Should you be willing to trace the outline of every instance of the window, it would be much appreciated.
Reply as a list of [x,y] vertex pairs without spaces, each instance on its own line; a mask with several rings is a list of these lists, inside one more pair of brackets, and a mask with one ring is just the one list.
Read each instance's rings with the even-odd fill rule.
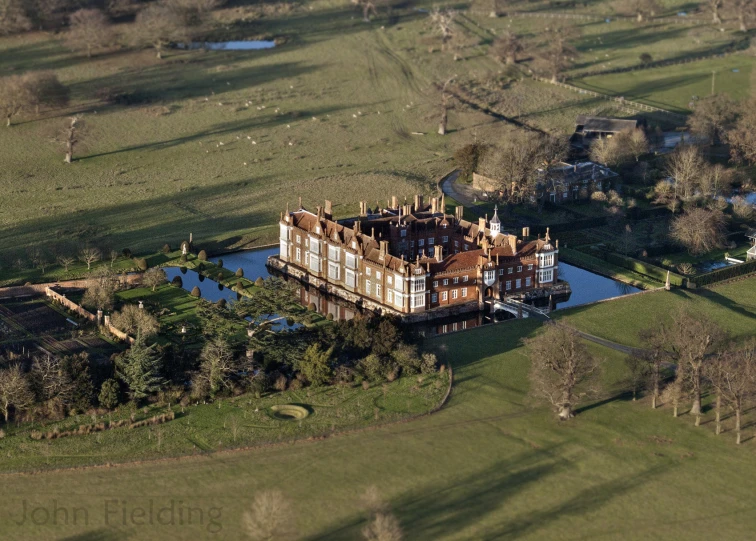
[[457,299],[458,297],[458,291],[459,290],[455,289],[453,290],[452,291],[452,299]]
[[463,282],[467,282],[468,280],[468,275],[464,275],[463,278]]
[[563,199],[567,199],[568,197],[568,192],[566,191],[564,192],[563,193]]
[[524,268],[520,265],[521,266],[517,266],[517,271],[518,273],[522,272],[522,268]]
[[356,269],[357,263],[357,255],[353,254],[347,252],[345,255],[346,255],[346,267],[350,269]]
[[389,289],[388,291],[387,289],[386,301],[389,303],[393,302],[393,291]]
[[347,269],[345,272],[345,281],[347,286],[351,287],[355,287],[356,283],[356,275],[354,271]]
[[422,247],[423,245],[424,247],[425,240],[426,239],[418,239],[418,246]]
[[370,294],[371,292],[371,282],[370,280],[366,280],[365,287],[365,292],[366,294]]
[[459,279],[458,277],[454,277],[453,279],[453,283],[455,284],[459,283]]
[[438,295],[437,293],[433,293],[431,297],[432,304],[433,303],[437,303],[438,301]]
[[411,308],[415,308],[422,307],[425,305],[425,298],[424,294],[415,294],[411,296]]
[[382,275],[380,271],[376,271],[376,279],[379,280],[381,279]]
[[416,241],[412,240],[410,242],[410,247],[413,248],[414,248],[415,244],[415,242]]
[[428,244],[430,245],[434,245],[435,239],[433,238],[429,238],[428,240]]
[[312,255],[309,262],[309,266],[311,270],[317,273],[321,272],[320,260],[318,256]]
[[298,235],[296,237],[296,242],[299,244],[301,244],[301,237],[302,236]]
[[517,279],[516,282],[516,289],[520,289],[521,287],[521,279]]
[[340,279],[340,268],[338,264],[329,261],[328,266],[328,274],[329,278],[336,280]]
[[525,285],[526,287],[530,287],[531,285],[531,276],[530,278],[529,276],[525,278]]
[[413,280],[413,292],[424,292],[425,290],[425,283],[424,279],[420,279],[418,280]]
[[393,281],[393,277],[390,275],[388,275],[387,278],[387,283],[390,285],[392,285]]
[[467,296],[467,288],[462,288],[461,292],[461,296],[464,298],[468,297]]
[[443,285],[445,286],[448,285],[448,279],[444,279],[443,281]]
[[433,281],[433,287],[436,288],[438,287],[438,281]]
[[331,260],[338,260],[340,259],[339,254],[339,248],[334,246],[329,246],[328,249],[328,258]]
[[[381,294],[381,286],[380,284],[376,284],[375,288],[375,292],[376,296],[380,298]],[[528,279],[529,281],[529,278]]]
[[469,247],[466,243],[464,246],[464,250],[467,251],[469,250]]
[[447,236],[443,236],[442,238],[442,242],[444,243],[448,243],[449,237]]
[[528,265],[528,270],[533,270],[533,265],[531,264]]
[[510,281],[506,281],[506,290],[511,290],[512,288],[512,282]]
[[456,239],[454,242],[455,249],[456,248],[458,248],[459,247],[459,243]]
[[301,250],[298,246],[296,249],[296,260],[297,262],[301,261]]
[[508,274],[512,274],[513,272],[513,267],[509,267],[508,270]]
[[499,276],[505,275],[504,274],[504,269],[499,269]]
[[367,276],[371,276],[371,269],[368,265],[367,267],[366,265],[365,272]]
[[401,238],[402,237],[406,237],[407,235],[407,233],[406,229],[402,229],[400,233]]
[[443,291],[442,294],[442,301],[447,301],[448,299],[448,293],[447,291]]

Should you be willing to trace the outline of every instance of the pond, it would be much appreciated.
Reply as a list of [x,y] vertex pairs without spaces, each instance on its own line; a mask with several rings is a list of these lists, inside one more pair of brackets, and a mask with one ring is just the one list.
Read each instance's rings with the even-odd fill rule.
[[197,50],[201,49],[210,50],[231,50],[235,51],[246,50],[261,50],[274,48],[276,45],[275,41],[263,40],[251,40],[249,41],[206,42],[193,42],[189,44],[177,44],[176,47],[180,49],[184,49]]
[[556,302],[556,309],[562,309],[616,297],[622,296],[641,291],[637,288],[626,284],[568,264],[563,262],[559,262],[559,275],[561,279],[570,283],[572,293],[566,301]]

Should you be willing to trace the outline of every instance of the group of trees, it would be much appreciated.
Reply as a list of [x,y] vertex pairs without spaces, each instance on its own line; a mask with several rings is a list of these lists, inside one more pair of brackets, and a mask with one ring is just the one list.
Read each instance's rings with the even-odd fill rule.
[[42,108],[54,109],[64,107],[68,104],[70,95],[69,89],[61,83],[53,72],[44,71],[42,72],[31,72],[19,75],[12,75],[0,78],[0,111],[5,119],[7,126],[11,126],[14,117],[24,112],[32,112],[38,115]]
[[756,20],[756,5],[750,0],[705,0],[703,3],[705,7],[711,14],[713,24],[721,24],[728,19],[737,21],[739,30],[746,33]]
[[664,400],[672,406],[672,414],[677,418],[685,400],[690,402],[689,412],[694,418],[695,426],[700,426],[703,412],[702,398],[706,392],[713,392],[716,433],[722,433],[722,414],[724,408],[729,408],[735,415],[736,443],[741,442],[741,417],[744,410],[756,396],[756,341],[734,343],[717,324],[704,315],[682,310],[669,321],[659,321],[640,334],[646,349],[637,355],[628,358],[627,363],[632,375],[634,391],[638,389],[650,390],[651,404],[654,409]]
[[592,161],[605,165],[612,168],[619,168],[630,163],[637,163],[641,156],[646,155],[649,151],[649,141],[644,130],[639,128],[622,131],[609,138],[600,138],[594,141],[590,149],[590,157]]
[[752,165],[756,164],[756,99],[752,98],[741,103],[736,102],[724,94],[717,94],[695,101],[693,112],[688,121],[688,125],[692,133],[709,145],[729,144],[731,157],[735,163]]

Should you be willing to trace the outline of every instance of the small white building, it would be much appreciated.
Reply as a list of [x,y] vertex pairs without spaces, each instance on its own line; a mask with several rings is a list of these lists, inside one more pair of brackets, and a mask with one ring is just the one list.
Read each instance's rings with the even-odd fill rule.
[[746,233],[746,237],[750,239],[753,245],[748,251],[746,259],[747,261],[756,260],[756,230]]

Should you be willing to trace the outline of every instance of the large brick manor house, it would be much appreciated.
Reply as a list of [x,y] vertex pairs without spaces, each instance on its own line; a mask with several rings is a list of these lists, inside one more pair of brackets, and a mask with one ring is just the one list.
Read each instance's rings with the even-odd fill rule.
[[477,223],[462,219],[463,207],[457,207],[454,216],[444,213],[444,198],[432,198],[429,205],[423,203],[423,196],[416,196],[413,204],[400,205],[394,196],[388,208],[369,209],[365,202],[360,203],[360,216],[338,221],[333,220],[331,201],[311,212],[301,207],[295,211],[282,213],[280,223],[280,255],[270,257],[269,265],[289,275],[351,301],[392,313],[449,312],[443,308],[458,307],[463,311],[484,309],[486,300],[537,293],[547,294],[557,282],[558,241],[553,244],[547,233],[544,239],[525,240],[501,231],[501,224],[496,211],[490,221],[481,217]]

